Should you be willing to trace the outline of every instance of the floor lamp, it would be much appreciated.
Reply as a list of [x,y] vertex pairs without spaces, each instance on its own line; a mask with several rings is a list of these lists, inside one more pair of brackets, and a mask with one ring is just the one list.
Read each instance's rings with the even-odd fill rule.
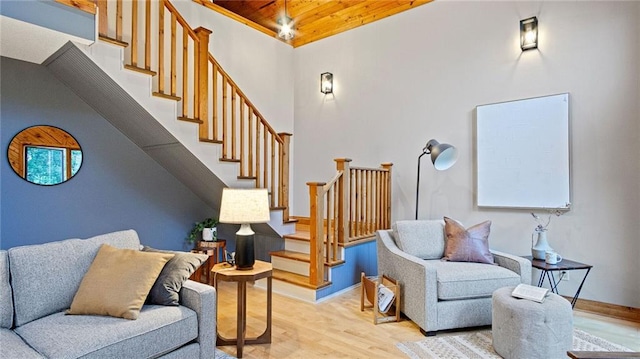
[[426,144],[418,158],[417,175],[416,200],[416,210],[415,219],[418,219],[419,198],[420,178],[420,165],[422,156],[426,154],[430,154],[433,165],[436,170],[445,170],[451,167],[456,162],[458,154],[456,148],[450,144],[440,143],[432,138]]
[[254,233],[250,225],[252,223],[267,223],[270,219],[270,212],[267,189],[235,189],[223,188],[219,220],[220,223],[240,224],[241,226],[236,235],[235,265],[237,270],[248,270],[252,269],[255,262],[254,237]]

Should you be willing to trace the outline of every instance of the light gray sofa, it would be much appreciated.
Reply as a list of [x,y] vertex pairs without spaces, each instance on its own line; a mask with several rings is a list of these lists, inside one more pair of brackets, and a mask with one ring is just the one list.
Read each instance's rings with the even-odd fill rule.
[[531,283],[531,263],[523,258],[491,250],[496,265],[479,263],[442,261],[445,243],[444,222],[437,220],[417,221],[401,221],[394,223],[393,230],[380,230],[376,232],[377,240],[378,274],[388,276],[401,282],[401,311],[414,322],[428,335],[434,335],[438,330],[489,325],[492,319],[492,292],[504,286],[515,286],[520,283]]
[[82,279],[102,244],[108,244],[118,248],[139,249],[140,243],[137,233],[133,229],[98,236],[88,239],[72,239],[37,245],[23,246],[0,251],[0,358],[152,358],[156,357],[175,358],[214,358],[216,334],[216,293],[213,287],[187,280],[180,292],[180,306],[144,305],[137,320],[131,320],[105,316],[65,315],[65,310],[69,308]]

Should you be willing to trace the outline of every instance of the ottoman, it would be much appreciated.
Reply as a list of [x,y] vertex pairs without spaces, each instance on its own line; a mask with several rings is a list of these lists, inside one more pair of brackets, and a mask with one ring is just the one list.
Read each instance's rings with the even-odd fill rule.
[[570,302],[558,295],[552,293],[541,303],[529,300],[512,297],[511,293],[515,287],[504,287],[493,292],[492,299],[492,325],[493,347],[498,354],[507,359],[514,358],[520,359],[533,358],[541,358],[550,359],[567,357],[567,351],[572,349],[573,333],[573,323],[572,308]]

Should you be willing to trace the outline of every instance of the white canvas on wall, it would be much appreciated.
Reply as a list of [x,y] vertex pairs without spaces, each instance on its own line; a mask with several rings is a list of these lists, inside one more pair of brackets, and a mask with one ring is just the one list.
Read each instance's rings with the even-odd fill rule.
[[477,199],[477,207],[522,208],[543,208],[566,209],[570,204],[569,93],[493,104],[477,106],[476,110]]

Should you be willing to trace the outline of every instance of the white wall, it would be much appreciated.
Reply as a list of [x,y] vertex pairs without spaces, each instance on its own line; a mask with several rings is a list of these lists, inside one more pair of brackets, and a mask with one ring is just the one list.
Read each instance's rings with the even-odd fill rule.
[[[474,203],[474,109],[478,105],[565,92],[571,93],[572,188],[574,208],[564,216],[552,219],[549,231],[550,244],[566,257],[595,265],[580,297],[617,304],[640,307],[640,163],[640,88],[640,2],[471,2],[440,1],[295,49],[293,54],[295,70],[294,185],[295,200],[293,214],[308,214],[307,181],[328,181],[335,172],[334,157],[350,157],[357,166],[377,166],[383,162],[393,162],[393,219],[408,219],[414,216],[416,160],[426,142],[433,138],[456,145],[461,153],[458,163],[448,171],[438,173],[423,158],[420,218],[454,217],[469,225],[492,219],[491,247],[522,255],[529,254],[534,221],[526,210],[498,210],[478,209]],[[520,52],[518,20],[537,15],[541,31],[539,51]],[[326,71],[334,73],[335,96],[324,97],[319,91],[319,74]],[[573,271],[569,282],[562,282],[561,293],[573,294],[582,276]]]

